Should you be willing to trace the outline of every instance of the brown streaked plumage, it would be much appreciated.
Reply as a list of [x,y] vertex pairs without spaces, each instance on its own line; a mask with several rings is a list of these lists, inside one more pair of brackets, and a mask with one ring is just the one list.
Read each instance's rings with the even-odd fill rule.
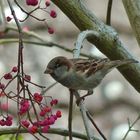
[[60,56],[52,59],[47,66],[47,67],[44,73],[49,74],[57,81],[70,89],[79,90],[88,90],[90,94],[91,92],[94,88],[98,86],[107,73],[111,71],[112,69],[122,65],[133,63],[137,63],[139,62],[133,59],[123,60],[115,60],[111,61],[107,58],[101,59],[84,59],[80,58],[76,59],[69,59],[65,57],[61,56]]

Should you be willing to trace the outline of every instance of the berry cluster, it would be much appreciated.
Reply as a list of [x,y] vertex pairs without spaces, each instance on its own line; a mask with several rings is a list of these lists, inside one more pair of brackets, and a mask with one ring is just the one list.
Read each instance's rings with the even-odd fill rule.
[[[24,10],[24,9],[20,7],[20,9],[23,9],[21,10],[27,14],[27,17],[31,16],[36,19],[41,21],[45,21],[46,24],[46,20],[47,19],[40,19],[34,16],[33,17],[31,13],[33,13],[33,12],[38,10],[38,9],[43,11],[50,14],[48,15],[52,18],[56,18],[57,16],[57,15],[56,11],[52,9],[53,10],[48,10],[48,8],[51,4],[51,0],[46,0],[44,3],[45,7],[41,7],[40,4],[39,0],[26,0],[26,5],[28,6],[32,6],[36,8],[32,10],[33,11],[28,12]],[[47,25],[48,31],[49,34],[53,34],[54,32],[54,28],[48,26],[48,24],[45,25]],[[12,17],[8,16],[6,18],[7,22],[10,22],[12,19]],[[19,21],[23,21],[25,20],[21,20]],[[16,5],[19,6],[19,4]]]
[[30,105],[29,100],[23,99],[22,99],[20,103],[19,114],[22,115],[27,112],[29,111]]
[[[24,128],[28,130],[29,133],[34,134],[40,129],[42,133],[47,133],[51,125],[55,124],[56,120],[61,117],[61,111],[59,110],[58,109],[55,113],[52,108],[58,104],[58,100],[56,99],[54,99],[50,96],[43,96],[41,92],[37,92],[33,93],[30,91],[29,86],[28,84],[32,84],[34,85],[42,88],[42,87],[32,82],[31,81],[31,76],[23,73],[21,74],[19,73],[18,68],[16,66],[12,68],[11,71],[5,74],[4,75],[0,80],[0,109],[7,112],[8,115],[8,107],[6,111],[2,106],[2,102],[4,97],[8,98],[8,100],[12,99],[13,100],[17,103],[18,109],[18,113],[17,115],[21,117],[18,117],[23,119],[19,120],[19,124]],[[22,87],[21,88],[19,93],[17,94],[13,92],[10,94],[8,94],[12,92],[7,92],[7,88],[12,82],[12,81],[17,78],[18,78]],[[3,114],[1,110],[1,113],[0,126],[11,126],[13,122],[13,117],[9,115],[5,116]],[[31,114],[35,114],[36,119],[31,120],[33,119],[32,118]]]
[[[26,120],[21,120],[21,122],[22,126],[26,128],[26,130],[27,128],[29,132],[34,134],[35,133],[39,130],[37,129],[40,128],[42,133],[47,133],[49,128],[50,128],[50,126],[54,124],[57,119],[61,117],[61,111],[58,110],[55,114],[52,114],[52,109],[50,108],[49,110],[44,108],[43,108],[40,113],[40,116],[41,116],[40,119],[31,123],[30,121]],[[42,110],[43,112],[43,114],[41,114]],[[47,106],[46,108],[48,108]]]
[[[56,113],[53,113],[52,108],[54,105],[57,105],[58,101],[57,99],[52,99],[49,104],[50,104],[50,106],[46,105],[42,102],[44,97],[40,94],[38,93],[34,93],[33,97],[34,101],[34,103],[37,103],[38,104],[40,108],[40,112],[37,113],[39,114],[36,114],[38,117],[37,121],[34,121],[30,122],[30,121],[26,119],[27,120],[21,120],[21,125],[27,129],[28,129],[29,132],[33,134],[37,132],[38,130],[38,128],[40,128],[42,133],[47,133],[49,128],[50,128],[50,126],[54,124],[57,119],[61,117],[61,111],[56,111]],[[26,113],[28,113],[30,105],[29,106],[29,101],[25,100],[23,101],[21,101],[20,106],[21,104],[20,109],[20,115],[22,115]]]
[[[40,8],[38,0],[26,0],[26,4],[29,6],[38,6],[38,9],[40,9],[48,13],[49,13],[50,17],[55,18],[57,17],[57,14],[55,10],[53,10],[47,11],[49,10],[46,11],[47,8],[51,5],[51,1],[49,0],[47,0],[43,3],[45,4],[45,8]],[[48,26],[48,33],[53,34],[54,33],[54,29],[53,28]]]
[[0,126],[11,126],[12,124],[13,117],[12,116],[8,116],[6,117],[1,119],[0,122]]
[[[1,82],[4,77],[5,80],[12,80],[13,78],[14,72],[15,74],[18,70],[18,69],[15,65],[10,72],[5,74],[4,75],[0,80],[0,89],[3,90],[5,89],[6,85],[5,84]],[[7,82],[9,83],[11,81]],[[2,92],[1,91],[1,93],[2,93]]]

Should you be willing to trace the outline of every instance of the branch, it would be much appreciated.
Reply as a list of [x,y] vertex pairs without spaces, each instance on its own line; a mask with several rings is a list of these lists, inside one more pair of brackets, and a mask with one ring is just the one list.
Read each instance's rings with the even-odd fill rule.
[[[93,132],[91,130],[88,117],[87,114],[88,111],[84,104],[83,100],[80,100],[79,104],[78,105],[80,109],[81,113],[81,114],[85,128],[87,134],[88,140],[96,140],[95,136],[93,136]],[[74,90],[73,89],[73,94],[75,95],[77,102],[80,98],[80,96],[78,92]]]
[[[97,46],[97,48],[112,60],[121,59],[130,59],[134,58],[131,54],[124,46],[122,42],[120,40],[117,33],[116,32],[113,28],[106,25],[100,20],[84,6],[83,1],[84,0],[69,0],[65,1],[63,0],[55,1],[57,0],[52,0],[52,2],[53,2],[65,13],[71,20],[81,31],[88,30],[88,29],[93,30],[99,33],[101,39],[97,40],[96,39],[94,36],[89,38],[89,41]],[[119,67],[118,69],[122,74],[131,84],[139,93],[140,91],[140,64],[132,64],[128,66],[130,67]]]
[[98,132],[104,140],[108,140],[107,139],[102,132],[98,127],[92,118],[92,117],[89,112],[86,112],[89,119]]
[[69,106],[69,110],[68,123],[69,136],[69,140],[70,140],[74,139],[72,137],[72,123],[73,109],[73,95],[70,90]]
[[[67,129],[57,128],[50,128],[48,131],[48,133],[53,134],[57,134],[63,136],[68,136],[69,135],[69,131]],[[13,134],[17,133],[18,129],[18,127],[8,127],[6,128],[1,128],[0,131],[0,135],[9,134]],[[73,137],[85,140],[88,140],[86,136],[87,135],[82,134],[78,132],[72,132],[72,135]],[[29,133],[28,130],[27,130],[23,128],[22,127],[19,131],[19,133]],[[97,138],[96,140],[98,140]]]
[[[29,37],[33,37],[41,41],[44,41],[44,39],[34,32],[29,30],[30,31],[24,31],[22,30],[23,35],[25,35]],[[18,29],[15,27],[6,25],[5,32],[7,33],[9,30],[12,31],[18,32]]]
[[74,53],[74,58],[78,58],[80,55],[81,50],[83,42],[87,37],[93,36],[97,39],[99,39],[99,34],[96,32],[92,30],[88,30],[81,32],[78,37],[76,43],[76,45]]
[[107,25],[111,25],[111,12],[113,0],[108,0],[107,15],[106,18],[106,23]]
[[[29,44],[36,45],[40,47],[40,45],[46,47],[56,47],[71,53],[73,53],[74,50],[70,49],[65,46],[57,44],[58,43],[50,42],[43,40],[41,42],[26,40],[28,39],[24,39],[23,42]],[[5,44],[18,43],[19,41],[19,40],[15,38],[16,39],[11,39],[7,38],[9,39],[0,39],[0,44]],[[92,58],[99,58],[97,56],[93,56],[83,53],[80,54],[80,55],[85,57]]]
[[122,139],[122,140],[126,140],[126,138],[128,135],[130,131],[138,132],[138,130],[133,129],[133,127],[140,119],[140,113],[138,116],[132,124],[130,124],[130,120],[128,118],[128,123],[129,127],[125,135]]
[[129,19],[129,21],[133,30],[134,33],[136,37],[137,41],[139,45],[140,48],[140,1],[138,0],[122,0],[124,6]]
[[[81,113],[81,114],[85,128],[87,134],[88,140],[90,140],[95,139],[92,132],[90,128],[89,121],[88,117],[86,111],[87,113],[87,110],[84,104],[83,100],[80,99],[80,95],[79,95],[78,91],[74,90],[70,90],[71,93],[69,94],[73,93],[73,95],[75,95],[77,102],[78,100],[77,105],[79,106]],[[91,36],[92,35],[96,36],[94,37],[98,39],[98,33],[97,33],[93,31],[87,30],[88,31],[84,31],[79,34],[77,39],[74,53],[74,58],[79,58],[83,42],[86,38]]]

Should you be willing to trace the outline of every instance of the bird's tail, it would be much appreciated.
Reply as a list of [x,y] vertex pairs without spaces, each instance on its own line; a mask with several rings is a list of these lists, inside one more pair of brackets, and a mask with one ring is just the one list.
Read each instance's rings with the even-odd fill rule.
[[105,68],[104,69],[105,73],[107,73],[111,71],[112,69],[120,66],[129,64],[134,63],[139,63],[137,60],[133,59],[126,59],[124,60],[115,60],[111,61],[108,63],[107,63]]
[[114,66],[118,67],[119,66],[128,64],[133,63],[140,63],[136,60],[134,59],[127,59],[123,60],[117,60],[111,61],[112,68]]

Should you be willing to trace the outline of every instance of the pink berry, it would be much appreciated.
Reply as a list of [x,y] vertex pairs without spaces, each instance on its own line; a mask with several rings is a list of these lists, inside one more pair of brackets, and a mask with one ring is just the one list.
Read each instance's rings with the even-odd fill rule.
[[9,16],[7,16],[6,20],[7,18],[7,22],[9,22],[13,19]]
[[52,115],[49,119],[49,124],[51,125],[55,123],[55,120],[53,116]]
[[44,119],[43,122],[43,126],[50,125],[49,118],[48,117]]
[[29,75],[25,75],[24,79],[25,77],[25,80],[30,81],[31,81],[31,76]]
[[41,111],[39,115],[41,116],[45,116],[46,115],[46,111],[42,110]]
[[61,113],[62,112],[58,110],[56,113],[56,116],[59,118],[62,116]]
[[12,120],[6,120],[5,123],[6,126],[11,126],[12,124]]
[[52,18],[56,18],[57,16],[57,15],[56,11],[52,10],[50,11],[50,15]]
[[43,133],[47,133],[49,128],[51,127],[47,126],[49,125],[45,126],[41,129]]
[[7,80],[12,79],[12,74],[10,73],[8,73],[4,75],[4,78]]
[[29,127],[28,130],[29,132],[33,134],[37,132],[38,128],[39,127],[32,125],[34,126]]
[[45,112],[51,112],[52,108],[51,110],[51,107],[45,106],[47,107],[44,107]]
[[50,102],[51,106],[55,105],[59,102],[57,101],[59,100],[55,99]]
[[4,89],[5,87],[5,85],[1,83],[0,84],[0,89]]
[[50,27],[48,27],[48,32],[49,34],[53,34],[54,33],[54,29]]
[[19,113],[21,115],[25,113],[29,110],[30,106],[29,101],[27,100],[23,100],[20,102],[20,106]]
[[56,115],[52,115],[55,120],[57,120],[57,116]]
[[0,125],[3,126],[7,125],[6,124],[5,120],[3,119],[0,120]]
[[9,115],[6,117],[6,120],[13,120],[13,117]]
[[47,8],[49,5],[50,7],[50,0],[46,0],[45,4]]
[[32,6],[36,6],[38,4],[38,0],[26,0],[26,4]]
[[18,70],[18,69],[15,65],[12,69],[12,72],[17,72]]
[[22,119],[21,124],[27,128],[28,128],[30,124],[27,120],[23,120]]
[[[7,103],[3,103],[2,105],[1,103],[0,109],[4,110],[5,111],[9,110],[8,109],[8,104]],[[0,97],[1,97],[1,96],[0,95]]]
[[34,96],[33,97],[36,102],[40,103],[42,101],[43,97],[42,95],[38,93],[34,93]]
[[29,28],[30,27],[27,26],[23,27],[23,31],[26,32],[30,31],[29,30]]

